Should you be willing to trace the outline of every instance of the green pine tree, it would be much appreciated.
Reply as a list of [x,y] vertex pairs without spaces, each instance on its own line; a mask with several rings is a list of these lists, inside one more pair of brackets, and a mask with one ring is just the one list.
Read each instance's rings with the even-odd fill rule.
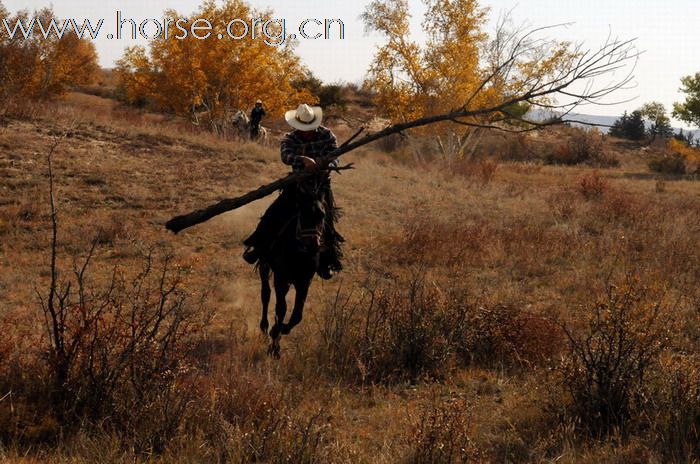
[[609,135],[619,138],[626,138],[625,128],[628,123],[629,117],[626,110],[621,117],[617,120],[615,122],[609,131]]

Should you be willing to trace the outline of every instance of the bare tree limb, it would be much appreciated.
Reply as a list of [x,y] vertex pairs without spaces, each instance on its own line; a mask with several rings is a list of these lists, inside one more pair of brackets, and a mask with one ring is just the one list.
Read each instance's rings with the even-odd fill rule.
[[[573,109],[584,104],[605,104],[602,100],[617,91],[626,88],[633,79],[633,71],[640,53],[635,49],[634,40],[621,41],[608,39],[598,50],[580,51],[580,46],[575,49],[577,55],[570,65],[550,76],[527,80],[518,87],[522,90],[504,98],[500,103],[482,108],[469,108],[469,104],[497,78],[517,72],[517,64],[521,58],[538,50],[538,39],[531,39],[533,33],[547,28],[539,28],[521,35],[515,33],[505,38],[509,52],[503,62],[494,64],[491,72],[462,106],[446,113],[434,115],[396,124],[356,140],[362,130],[358,131],[353,137],[325,157],[319,164],[322,168],[347,153],[388,136],[416,128],[442,122],[452,122],[467,126],[516,132],[523,132],[566,122],[572,122],[593,126],[603,126],[579,121],[564,121],[562,114],[545,121],[535,121],[513,115],[511,110],[518,104],[526,103],[531,106],[550,109],[554,107],[562,110],[564,116],[570,114]],[[314,172],[293,172],[283,178],[233,199],[225,199],[206,208],[173,218],[166,223],[166,228],[175,233],[262,198],[288,186],[314,176]],[[552,105],[551,100],[557,96],[571,98],[571,102]],[[610,75],[612,80],[597,86],[595,79]],[[624,68],[632,68],[620,78],[614,79],[615,74]],[[506,123],[516,121],[526,126],[521,129]],[[582,89],[575,88],[581,83]]]

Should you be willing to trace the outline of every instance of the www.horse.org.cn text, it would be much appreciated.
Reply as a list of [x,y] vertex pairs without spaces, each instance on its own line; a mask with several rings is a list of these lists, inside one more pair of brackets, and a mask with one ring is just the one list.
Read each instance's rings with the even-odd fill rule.
[[80,38],[87,38],[94,40],[105,37],[109,40],[135,40],[139,39],[152,40],[184,40],[190,38],[201,40],[261,40],[266,44],[272,46],[283,46],[293,40],[345,40],[345,23],[340,19],[326,19],[308,18],[301,21],[293,27],[285,18],[237,18],[221,22],[213,22],[205,18],[147,18],[138,20],[123,16],[121,9],[115,12],[114,32],[105,31],[105,18],[94,21],[86,18],[79,20],[72,18],[60,21],[53,18],[48,22],[36,17],[21,19],[10,21],[3,17],[0,35],[6,34],[10,40],[37,38],[49,39],[55,37],[60,39],[67,33],[73,32]]

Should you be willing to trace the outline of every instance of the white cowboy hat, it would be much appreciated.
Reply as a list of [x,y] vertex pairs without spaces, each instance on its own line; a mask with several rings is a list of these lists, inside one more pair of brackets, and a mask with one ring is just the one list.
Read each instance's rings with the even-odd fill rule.
[[286,121],[294,128],[303,131],[313,131],[321,125],[323,113],[321,107],[312,107],[302,103],[296,110],[287,111],[285,115]]

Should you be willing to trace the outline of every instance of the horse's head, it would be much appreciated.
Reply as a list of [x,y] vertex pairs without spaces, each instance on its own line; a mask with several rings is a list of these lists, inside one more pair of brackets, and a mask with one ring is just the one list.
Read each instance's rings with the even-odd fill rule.
[[299,213],[297,218],[296,239],[299,244],[302,251],[314,253],[320,250],[326,214],[326,206],[322,198],[322,195],[317,192],[312,192],[300,191],[298,198]]
[[245,112],[241,110],[238,110],[233,116],[231,120],[234,125],[242,124],[248,124],[249,120]]

